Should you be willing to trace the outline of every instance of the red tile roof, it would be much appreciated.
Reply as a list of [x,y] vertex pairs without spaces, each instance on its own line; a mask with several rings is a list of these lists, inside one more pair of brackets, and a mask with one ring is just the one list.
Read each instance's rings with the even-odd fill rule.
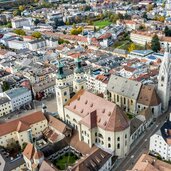
[[[75,35],[71,35],[59,33],[48,32],[44,32],[45,35],[54,37],[59,38],[60,38],[71,41],[75,41],[79,42],[86,43],[88,42],[87,37]],[[93,38],[91,39],[92,45],[99,46],[99,43],[96,38]]]
[[26,158],[30,160],[35,159],[41,159],[39,158],[43,157],[43,153],[41,151],[37,151],[32,143],[28,143],[25,148],[23,152],[23,154]]
[[12,132],[17,131],[21,132],[27,130],[31,125],[41,121],[46,120],[46,119],[43,113],[39,111],[38,112],[30,113],[32,114],[25,115],[19,118],[0,124],[0,136],[2,136],[8,134]]
[[143,85],[140,90],[140,91],[137,102],[144,105],[149,106],[158,106],[161,102],[159,97],[154,86],[148,85]]
[[[112,131],[121,131],[129,127],[129,124],[128,119],[124,112],[120,109],[120,107],[115,104],[104,99],[89,92],[84,90],[80,90],[75,96],[73,96],[65,106],[65,108],[66,108],[77,114],[82,118],[82,122],[87,126],[90,128],[95,125],[94,121],[91,120],[97,118],[97,126],[105,130]],[[94,112],[94,111],[96,111],[96,117]]]

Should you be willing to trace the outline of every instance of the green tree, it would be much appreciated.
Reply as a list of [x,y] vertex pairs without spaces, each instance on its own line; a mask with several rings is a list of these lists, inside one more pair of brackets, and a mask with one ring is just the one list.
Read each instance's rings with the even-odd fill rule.
[[133,43],[132,42],[128,48],[129,53],[130,52],[136,49],[136,45]]
[[141,24],[139,27],[140,30],[144,30],[145,28],[145,26]]
[[40,24],[40,20],[36,18],[34,21],[34,25],[35,23],[36,27],[39,22]]
[[164,30],[165,36],[170,37],[171,37],[171,29],[167,28],[169,27],[167,25]]
[[80,34],[83,30],[83,28],[81,27],[77,27],[79,28],[74,28],[69,32],[73,35],[77,35]]
[[71,23],[69,19],[65,22],[66,25],[70,25]]
[[8,28],[12,28],[12,23],[10,22],[8,22],[7,25]]
[[33,32],[32,35],[34,37],[38,39],[38,38],[42,38],[40,37],[42,36],[40,32],[36,31],[37,32]]
[[144,12],[142,17],[145,19],[148,19],[147,13],[145,12]]
[[76,25],[75,22],[72,26],[73,29],[76,29]]
[[22,36],[26,35],[26,32],[24,30],[20,29],[15,29],[13,32],[19,35],[23,35]]
[[14,10],[13,13],[14,16],[21,15],[21,12],[17,9],[18,10]]
[[25,10],[25,6],[24,5],[20,5],[19,7],[19,11],[21,11],[21,12]]
[[2,89],[3,93],[4,92],[10,89],[10,86],[8,82],[4,81],[3,80]]
[[160,46],[160,42],[158,36],[156,35],[154,35],[151,42],[151,47],[154,52],[158,52],[161,48]]

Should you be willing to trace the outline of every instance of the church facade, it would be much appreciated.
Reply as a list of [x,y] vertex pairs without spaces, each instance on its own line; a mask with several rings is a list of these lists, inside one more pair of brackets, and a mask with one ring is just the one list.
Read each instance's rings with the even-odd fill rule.
[[[106,93],[107,99],[102,98],[94,94],[87,91],[85,75],[81,65],[81,59],[76,59],[76,66],[73,76],[72,90],[63,71],[63,67],[62,63],[58,62],[58,71],[56,77],[56,93],[58,114],[60,119],[78,131],[80,140],[86,142],[91,148],[94,144],[115,153],[118,157],[123,157],[129,152],[130,146],[130,123],[125,113],[136,115],[146,110],[150,111],[154,117],[151,118],[157,118],[163,111],[167,111],[169,103],[170,95],[170,56],[168,48],[164,54],[164,58],[161,65],[159,74],[158,87],[151,85],[143,85],[142,83],[131,80],[117,76],[111,74],[107,87]],[[71,95],[74,91],[75,95],[71,97]]]

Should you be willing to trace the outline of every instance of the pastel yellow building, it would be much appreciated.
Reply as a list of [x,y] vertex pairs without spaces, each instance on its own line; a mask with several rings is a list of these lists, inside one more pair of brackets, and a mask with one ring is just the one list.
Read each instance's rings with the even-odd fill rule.
[[28,115],[23,116],[14,120],[13,120],[0,124],[0,145],[4,147],[5,147],[15,142],[15,143],[19,143],[19,144],[22,148],[23,143],[33,142],[33,138],[40,137],[38,136],[42,135],[42,131],[47,127],[48,127],[48,123],[43,113],[39,111]]

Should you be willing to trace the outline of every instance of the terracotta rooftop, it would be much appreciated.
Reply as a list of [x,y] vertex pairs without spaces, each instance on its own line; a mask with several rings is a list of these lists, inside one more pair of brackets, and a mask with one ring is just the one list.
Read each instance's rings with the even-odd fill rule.
[[129,67],[127,66],[122,67],[126,70],[124,71],[133,72],[137,69],[135,68]]
[[28,143],[23,152],[23,154],[26,158],[27,156],[27,159],[30,159],[28,160],[32,159],[33,156],[35,151],[34,146],[33,144],[29,143]]
[[41,165],[39,169],[39,171],[59,171],[53,164],[48,161],[44,160]]
[[52,116],[49,115],[48,118],[49,126],[53,127],[60,132],[63,133],[66,131],[67,127],[67,125],[62,122],[61,121],[57,119]]
[[141,156],[134,166],[131,170],[126,170],[129,171],[170,171],[171,169],[171,165],[162,161],[159,160],[154,157],[151,156],[147,154],[142,154]]
[[[82,118],[81,122],[90,128],[95,126],[96,125],[101,128],[105,130],[112,131],[121,131],[129,127],[129,124],[128,119],[124,112],[120,109],[120,107],[115,104],[104,99],[89,92],[84,90],[80,90],[75,96],[73,96],[65,106],[67,109],[77,114]],[[95,121],[96,119],[96,123],[94,123]]]
[[112,155],[108,153],[99,148],[95,149],[89,154],[90,155],[84,157],[84,158],[79,160],[75,166],[70,170],[72,171],[87,171],[100,170],[100,169],[107,161],[111,156]]
[[39,158],[43,157],[43,153],[41,151],[37,151],[34,146],[33,144],[29,143],[28,143],[23,152],[23,154],[26,158],[30,160],[35,159],[41,159]]
[[11,120],[4,123],[0,124],[0,136],[2,136],[10,133],[16,131],[21,132],[25,130],[28,130],[32,124],[34,124],[41,121],[46,120],[46,119],[43,113],[39,111],[37,112],[26,115],[23,116],[14,120]]
[[138,100],[137,102],[144,105],[149,106],[156,106],[160,104],[161,103],[160,98],[159,98],[157,93],[155,87],[151,85],[143,85],[140,90],[139,97],[138,95]]
[[[87,37],[75,35],[71,35],[59,33],[48,32],[44,32],[45,35],[54,37],[59,38],[60,38],[71,41],[76,41],[84,43],[87,43],[88,42]],[[99,43],[96,38],[92,38],[91,41],[92,41],[91,44],[97,46],[99,46]]]
[[104,33],[106,34],[102,34],[102,35],[98,37],[98,40],[103,39],[107,39],[113,36],[112,35],[111,33]]
[[72,137],[70,138],[71,137],[66,137],[66,140],[67,144],[68,144],[80,152],[81,154],[85,155],[91,153],[92,151],[93,150],[97,148],[96,146],[93,146],[91,149],[88,144],[84,142],[79,140],[79,133],[76,131],[74,131]]

